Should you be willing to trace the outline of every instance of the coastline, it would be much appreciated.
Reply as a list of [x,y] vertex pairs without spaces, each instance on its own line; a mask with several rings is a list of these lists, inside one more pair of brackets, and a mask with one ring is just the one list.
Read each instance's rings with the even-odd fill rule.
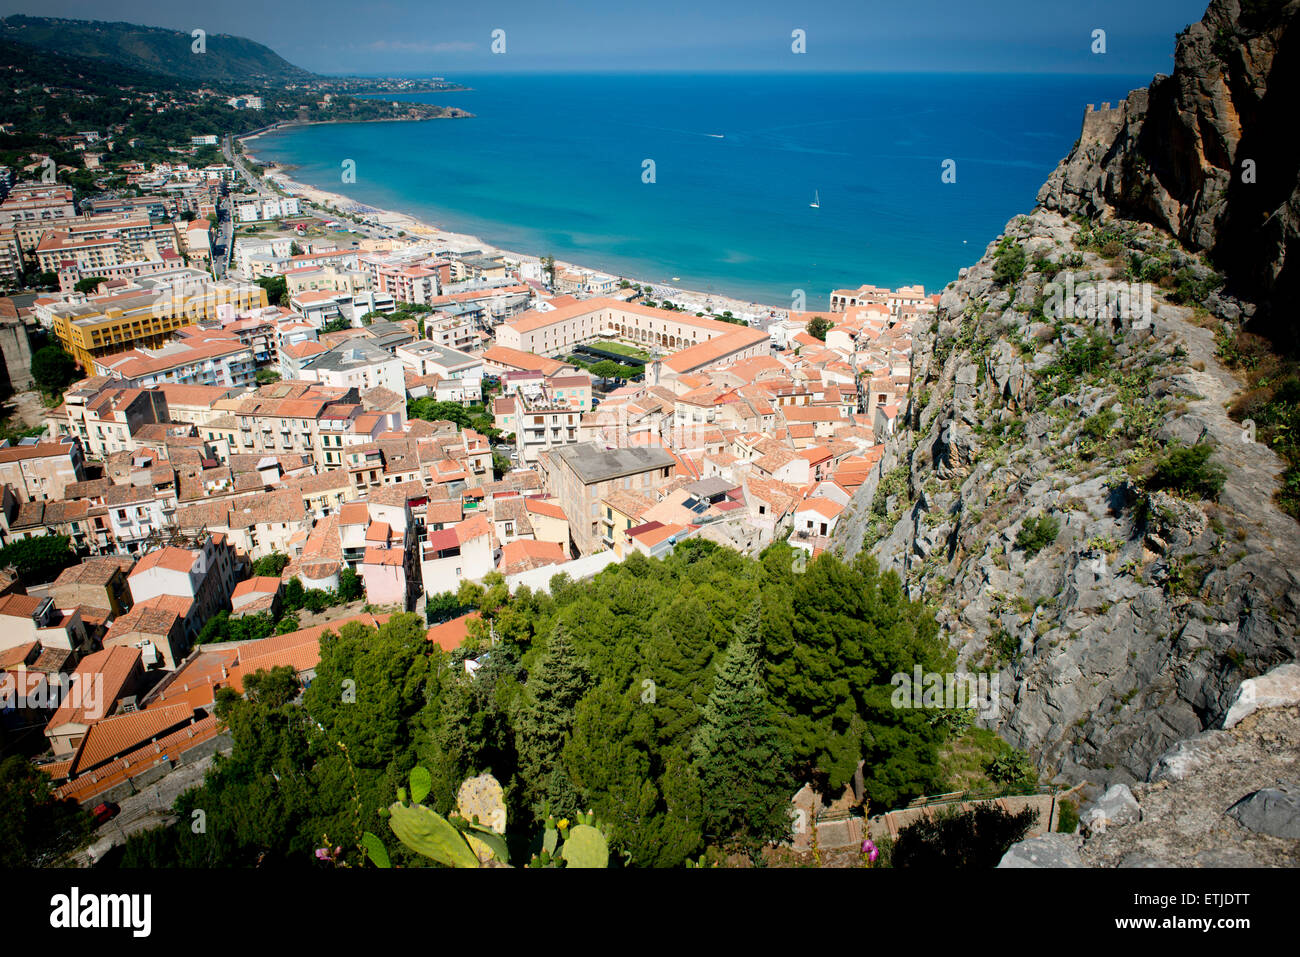
[[[442,229],[407,213],[373,206],[340,193],[328,191],[297,180],[278,167],[274,171],[264,172],[261,177],[287,194],[298,197],[322,209],[330,209],[342,213],[352,213],[357,206],[376,211],[368,216],[382,225],[433,242],[443,243],[448,250],[456,252],[479,251],[490,256],[500,255],[519,262],[540,263],[542,255],[507,249],[493,245],[474,235]],[[677,287],[668,282],[643,279],[556,258],[555,266],[611,275],[636,285],[652,287],[651,298],[658,302],[667,299],[693,313],[718,314],[729,311],[737,318],[764,320],[785,318],[789,307],[754,302],[720,294]],[[235,140],[247,143],[263,135],[287,128],[343,122],[410,122],[405,118],[366,121],[285,121]],[[245,148],[244,158],[255,163],[260,162],[254,153]],[[435,119],[461,118],[448,116]]]

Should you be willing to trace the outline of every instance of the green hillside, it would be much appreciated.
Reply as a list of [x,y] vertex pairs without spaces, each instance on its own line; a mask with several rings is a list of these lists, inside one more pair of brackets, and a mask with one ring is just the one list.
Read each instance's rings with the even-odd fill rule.
[[278,83],[318,80],[317,75],[293,65],[265,46],[248,39],[221,34],[209,34],[205,37],[206,53],[192,52],[193,39],[190,33],[126,23],[32,17],[16,15],[0,20],[0,38],[55,53],[75,50],[79,57],[114,65],[194,81],[221,83]]

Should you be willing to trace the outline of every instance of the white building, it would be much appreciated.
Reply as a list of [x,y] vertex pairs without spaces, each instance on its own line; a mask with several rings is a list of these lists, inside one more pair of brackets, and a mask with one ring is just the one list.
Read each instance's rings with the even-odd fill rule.
[[350,339],[303,363],[298,374],[301,378],[340,388],[356,387],[364,391],[377,388],[385,388],[400,396],[405,395],[405,376],[402,362],[382,348],[365,339]]

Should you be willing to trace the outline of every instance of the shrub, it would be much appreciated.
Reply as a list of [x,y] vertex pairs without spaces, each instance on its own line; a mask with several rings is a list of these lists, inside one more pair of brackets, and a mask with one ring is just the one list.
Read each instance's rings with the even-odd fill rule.
[[999,243],[994,255],[995,262],[993,274],[995,281],[1004,285],[1016,282],[1022,277],[1026,266],[1026,258],[1023,248],[1010,237],[1004,237]]
[[1145,481],[1145,487],[1148,491],[1167,490],[1179,495],[1192,495],[1212,500],[1216,500],[1224,485],[1227,475],[1222,467],[1208,461],[1213,451],[1211,446],[1202,444],[1189,447],[1180,445],[1171,448],[1158,460],[1152,473]]
[[1110,408],[1105,408],[1088,418],[1081,429],[1084,436],[1095,441],[1099,441],[1107,437],[1111,431],[1117,419],[1116,413]]
[[1033,518],[1026,519],[1016,537],[1016,545],[1024,550],[1028,557],[1032,557],[1048,545],[1052,544],[1056,539],[1059,533],[1059,521],[1053,517],[1047,516],[1041,516]]
[[1012,635],[1005,629],[1000,629],[989,637],[988,644],[991,653],[996,661],[1014,662],[1020,655],[1020,641]]
[[903,830],[896,841],[891,856],[892,866],[898,868],[951,869],[955,868],[990,869],[996,867],[1011,845],[1022,839],[1037,819],[1037,811],[1028,807],[1015,815],[992,804],[983,804],[963,813],[952,813],[918,821]]
[[1015,748],[1005,748],[985,766],[985,771],[990,780],[1001,785],[1013,787],[1026,787],[1031,788],[1037,784],[1038,774],[1029,756],[1025,751]]

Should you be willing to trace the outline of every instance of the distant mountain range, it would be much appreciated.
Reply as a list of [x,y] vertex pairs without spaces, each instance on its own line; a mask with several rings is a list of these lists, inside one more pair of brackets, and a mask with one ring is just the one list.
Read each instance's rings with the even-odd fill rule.
[[35,17],[15,15],[0,20],[0,38],[55,54],[68,55],[188,81],[217,83],[282,84],[289,82],[313,82],[324,78],[290,63],[269,48],[250,39],[222,34],[206,34],[204,53],[193,53],[191,33],[127,23]]

